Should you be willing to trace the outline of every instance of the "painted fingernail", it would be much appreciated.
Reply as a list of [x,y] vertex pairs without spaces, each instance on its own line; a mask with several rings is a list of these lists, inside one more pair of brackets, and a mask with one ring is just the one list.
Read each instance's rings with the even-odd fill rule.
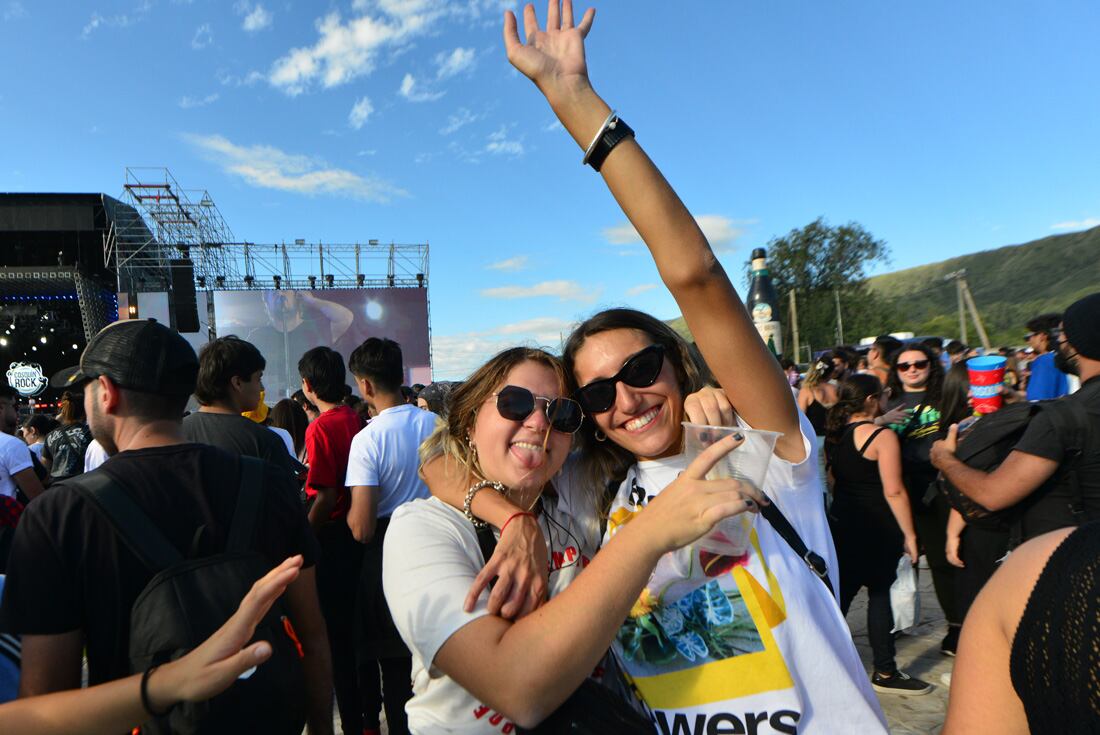
[[733,435],[735,440],[740,441],[744,439],[744,435],[742,433],[738,432]]

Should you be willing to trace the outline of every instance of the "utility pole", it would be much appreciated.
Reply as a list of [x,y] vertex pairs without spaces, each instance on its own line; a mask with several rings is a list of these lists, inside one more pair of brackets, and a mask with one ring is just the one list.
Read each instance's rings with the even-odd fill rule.
[[799,332],[795,289],[792,288],[789,293],[789,297],[790,303],[789,310],[793,341],[793,354],[795,363],[799,362],[800,356],[800,349]]
[[960,340],[963,344],[967,343],[966,311],[963,286],[966,273],[965,268],[949,273],[944,276],[945,281],[954,280],[956,284],[957,302],[960,336]]
[[964,275],[960,280],[963,296],[973,319],[984,349],[988,352],[991,348],[991,344],[989,340],[972,295]]
[[843,326],[841,309],[839,295],[839,289],[835,287],[834,292],[836,309],[838,344],[842,345],[845,344]]

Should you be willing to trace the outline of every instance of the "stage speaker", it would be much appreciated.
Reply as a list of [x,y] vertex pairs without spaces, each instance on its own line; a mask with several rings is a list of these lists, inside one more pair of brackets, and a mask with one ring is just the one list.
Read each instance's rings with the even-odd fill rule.
[[200,327],[198,316],[193,263],[188,259],[174,259],[170,261],[171,279],[172,279],[170,304],[175,323],[175,329],[181,333],[194,333],[199,331]]

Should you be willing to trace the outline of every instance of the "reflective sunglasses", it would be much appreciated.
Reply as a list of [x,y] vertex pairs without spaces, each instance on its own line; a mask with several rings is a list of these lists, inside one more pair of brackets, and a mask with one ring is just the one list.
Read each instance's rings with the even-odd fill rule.
[[920,370],[928,368],[930,363],[928,359],[921,359],[911,363],[907,362],[901,362],[897,363],[897,368],[899,372],[907,372],[911,367]]
[[545,401],[545,415],[553,430],[568,434],[575,433],[580,427],[583,420],[583,413],[579,404],[570,398],[550,398],[534,395],[529,389],[508,385],[495,394],[497,410],[501,417],[513,421],[525,421],[536,409],[536,401]]
[[587,413],[593,414],[605,412],[613,406],[616,399],[616,385],[619,381],[631,387],[640,388],[649,387],[655,383],[662,369],[665,349],[663,345],[653,344],[627,359],[618,373],[612,377],[596,380],[578,389],[574,396]]

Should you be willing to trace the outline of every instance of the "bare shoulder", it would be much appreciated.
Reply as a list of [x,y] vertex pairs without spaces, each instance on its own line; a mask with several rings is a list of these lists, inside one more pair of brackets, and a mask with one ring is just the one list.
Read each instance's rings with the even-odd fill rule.
[[1075,529],[1066,528],[1050,532],[1029,541],[1012,552],[987,584],[989,609],[997,613],[1001,629],[1005,632],[1007,640],[1011,641],[1034,587],[1054,552]]

